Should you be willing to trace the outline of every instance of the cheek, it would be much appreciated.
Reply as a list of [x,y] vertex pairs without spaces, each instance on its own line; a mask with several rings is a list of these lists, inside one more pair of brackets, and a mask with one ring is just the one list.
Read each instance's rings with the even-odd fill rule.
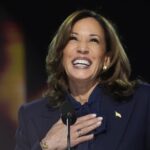
[[70,46],[66,46],[64,50],[63,51],[63,55],[64,59],[68,59],[68,58],[72,57],[74,51],[73,50]]
[[96,64],[99,64],[103,63],[104,59],[104,54],[100,54],[98,53],[94,55],[93,56],[92,58],[93,60]]
[[95,63],[95,67],[98,72],[100,72],[103,66],[104,60],[104,55],[98,55],[94,57],[93,58],[93,59]]
[[72,54],[65,51],[63,54],[63,56],[62,60],[63,66],[65,69],[66,70],[70,65],[71,60],[72,56]]
[[68,54],[64,54],[63,57],[63,64],[67,65],[71,60],[72,56],[73,55],[66,53]]

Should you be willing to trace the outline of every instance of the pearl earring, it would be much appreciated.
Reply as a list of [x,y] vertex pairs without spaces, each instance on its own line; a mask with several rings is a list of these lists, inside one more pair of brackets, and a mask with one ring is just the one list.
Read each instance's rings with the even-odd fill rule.
[[107,66],[105,64],[103,67],[103,70],[106,70],[107,68]]

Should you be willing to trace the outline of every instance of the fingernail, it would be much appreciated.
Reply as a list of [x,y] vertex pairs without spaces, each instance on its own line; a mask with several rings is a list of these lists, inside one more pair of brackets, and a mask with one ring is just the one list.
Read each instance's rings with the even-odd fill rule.
[[95,114],[90,115],[93,117],[94,117],[98,116]]
[[101,121],[103,120],[103,117],[97,117],[98,120]]
[[94,134],[90,134],[91,138],[95,137],[94,136]]

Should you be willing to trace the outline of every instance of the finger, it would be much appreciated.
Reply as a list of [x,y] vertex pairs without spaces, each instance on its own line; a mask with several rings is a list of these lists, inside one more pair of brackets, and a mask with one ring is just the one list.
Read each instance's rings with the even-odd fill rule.
[[71,146],[74,146],[80,143],[91,140],[94,138],[94,134],[88,134],[90,135],[82,136],[73,141],[73,145]]
[[102,121],[99,121],[87,127],[83,128],[78,131],[78,137],[83,135],[87,134],[98,127],[102,124]]
[[76,129],[82,129],[88,127],[89,127],[98,123],[99,124],[101,124],[103,118],[101,117],[96,117],[98,118],[93,118],[89,120],[81,122],[76,125]]
[[81,122],[86,121],[88,120],[96,117],[96,114],[89,114],[78,118],[75,124],[77,124]]

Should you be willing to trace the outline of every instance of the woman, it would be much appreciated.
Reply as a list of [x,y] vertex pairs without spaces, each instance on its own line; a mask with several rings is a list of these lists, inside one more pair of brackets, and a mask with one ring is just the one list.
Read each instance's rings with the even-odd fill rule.
[[62,150],[67,149],[67,132],[66,127],[60,118],[61,114],[60,109],[62,105],[65,101],[69,101],[74,108],[77,117],[77,121],[71,127],[70,131],[71,147],[76,150],[150,150],[150,86],[136,81],[130,81],[130,76],[131,70],[129,61],[116,32],[110,21],[95,12],[88,10],[81,10],[73,13],[65,19],[49,46],[49,51],[46,60],[46,64],[48,75],[48,89],[44,98],[25,105],[20,108],[19,115],[19,126],[16,135],[16,150]]

